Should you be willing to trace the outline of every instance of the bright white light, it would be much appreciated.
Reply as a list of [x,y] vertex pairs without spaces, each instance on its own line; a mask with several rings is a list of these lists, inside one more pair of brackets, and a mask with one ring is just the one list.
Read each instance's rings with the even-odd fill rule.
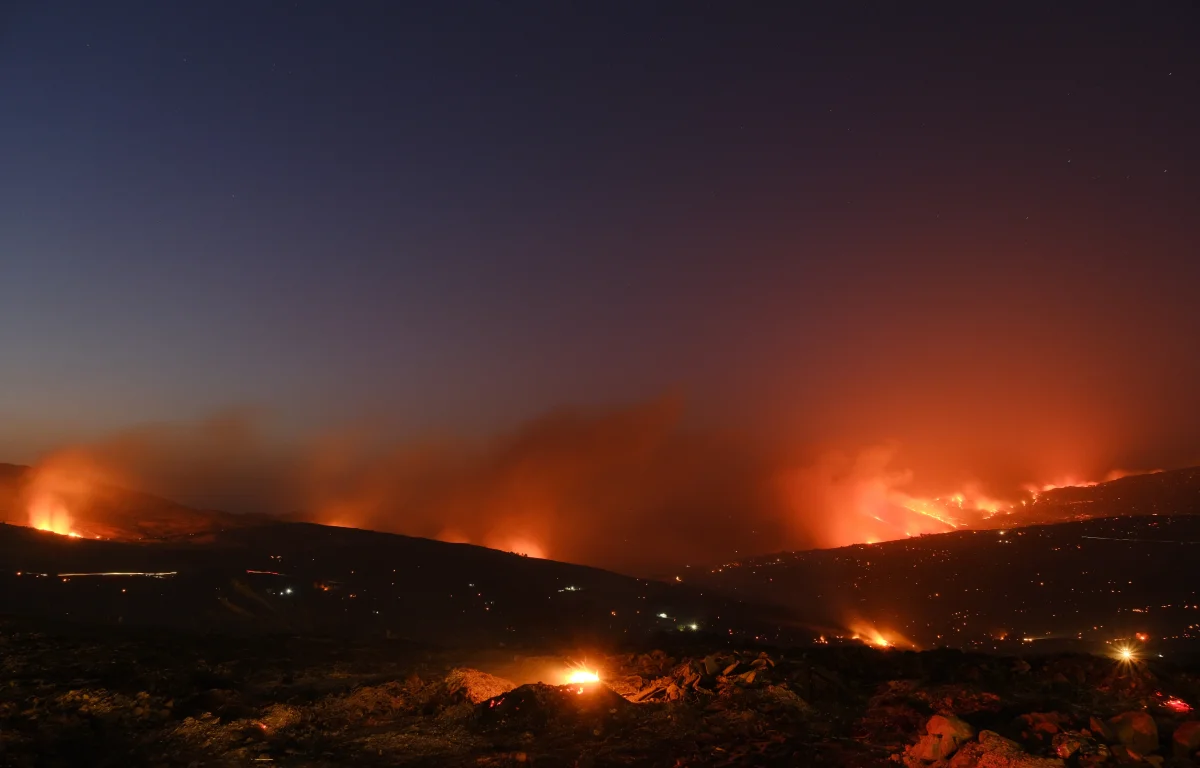
[[665,619],[669,618],[668,617],[666,613],[660,613],[656,615],[659,617],[657,618]]
[[286,594],[290,594],[289,595],[293,593],[293,589],[289,587],[284,590],[285,595]]
[[690,629],[694,631],[698,630],[698,625],[695,623],[691,623],[689,626]]

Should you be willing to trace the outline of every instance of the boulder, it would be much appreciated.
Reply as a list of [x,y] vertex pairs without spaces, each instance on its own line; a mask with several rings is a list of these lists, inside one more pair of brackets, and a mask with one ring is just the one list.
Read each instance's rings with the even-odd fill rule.
[[536,731],[549,727],[563,727],[585,732],[598,730],[607,731],[612,723],[628,715],[634,705],[603,684],[554,686],[539,683],[523,685],[477,705],[476,714],[480,723],[486,727],[502,727],[525,731]]
[[1092,736],[1086,732],[1074,731],[1064,731],[1054,735],[1052,741],[1052,748],[1057,756],[1066,760],[1073,756],[1086,757],[1094,757],[1107,754],[1107,749]]
[[1183,758],[1192,757],[1200,748],[1200,721],[1189,721],[1180,724],[1176,729],[1172,737],[1173,753],[1176,757]]
[[994,732],[985,730],[980,733],[978,741],[965,744],[949,761],[947,768],[1066,768],[1062,759],[1038,757],[1025,752],[1017,743],[1002,737]]
[[1060,731],[1068,719],[1056,712],[1034,712],[1023,715],[1019,718],[1024,738],[1047,739]]
[[925,763],[932,763],[946,760],[964,743],[970,740],[974,735],[974,729],[968,724],[953,715],[934,715],[926,724],[926,734],[922,735],[916,744],[911,745],[905,750],[903,761],[908,766],[919,766]]
[[926,733],[936,735],[946,740],[953,741],[956,747],[976,736],[974,728],[959,718],[952,715],[933,715],[926,725]]
[[1118,765],[1134,765],[1142,763],[1142,756],[1136,752],[1127,748],[1121,744],[1115,744],[1111,750],[1112,757]]
[[943,743],[942,737],[929,734],[925,734],[920,737],[916,744],[911,745],[904,751],[903,763],[910,768],[916,768],[927,763],[932,763],[947,758],[953,751],[949,742]]
[[1129,711],[1108,720],[1115,740],[1132,752],[1142,756],[1157,751],[1159,744],[1158,730],[1153,718],[1147,712]]

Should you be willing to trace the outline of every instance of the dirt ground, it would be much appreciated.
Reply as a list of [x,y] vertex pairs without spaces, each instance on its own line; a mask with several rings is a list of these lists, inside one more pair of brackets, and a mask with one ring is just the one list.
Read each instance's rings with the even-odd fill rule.
[[[385,641],[350,643],[319,638],[203,635],[58,626],[0,621],[0,766],[593,766],[895,766],[1035,765],[1018,760],[1046,760],[1045,765],[1154,764],[1190,765],[1194,753],[1177,746],[1200,690],[1189,670],[1086,656],[1015,659],[943,651],[912,653],[843,645],[792,649],[698,647],[612,652],[433,651]],[[1156,728],[1154,749],[1143,738],[1139,753],[1122,747],[1124,737],[1101,724],[1125,712],[1146,713]],[[953,718],[968,735],[942,740],[929,719],[938,712]],[[598,684],[560,685],[573,664],[599,672]],[[998,745],[1009,752],[1008,763],[982,753]]]

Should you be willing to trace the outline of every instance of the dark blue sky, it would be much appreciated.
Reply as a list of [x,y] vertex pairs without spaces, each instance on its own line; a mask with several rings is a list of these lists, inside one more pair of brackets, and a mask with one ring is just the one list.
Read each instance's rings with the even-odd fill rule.
[[1052,441],[1103,443],[1104,460],[1183,461],[1195,438],[1197,248],[1200,235],[1198,13],[1191,4],[1007,4],[985,12],[963,3],[921,16],[904,3],[819,10],[816,4],[85,2],[15,2],[0,11],[0,409],[16,453],[50,435],[201,416],[231,405],[264,406],[287,428],[320,428],[367,414],[398,434],[420,429],[487,431],[564,404],[601,404],[681,393],[693,419],[826,441],[898,440],[986,457]]

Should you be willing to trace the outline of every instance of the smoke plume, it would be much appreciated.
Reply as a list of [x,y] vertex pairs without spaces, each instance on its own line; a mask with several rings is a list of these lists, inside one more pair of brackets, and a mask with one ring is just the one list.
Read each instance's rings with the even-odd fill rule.
[[[203,526],[196,509],[249,512],[461,542],[643,574],[666,575],[683,568],[789,549],[837,546],[939,532],[975,525],[1007,504],[968,482],[943,495],[918,496],[895,443],[842,451],[774,443],[691,425],[680,401],[666,398],[620,407],[557,410],[483,440],[442,435],[397,441],[363,428],[327,432],[308,439],[283,439],[272,433],[262,415],[251,410],[229,411],[198,423],[144,426],[48,452],[8,497],[6,520],[65,533],[81,530],[98,535],[148,535]],[[121,488],[155,493],[180,505],[143,495],[116,491]]]

